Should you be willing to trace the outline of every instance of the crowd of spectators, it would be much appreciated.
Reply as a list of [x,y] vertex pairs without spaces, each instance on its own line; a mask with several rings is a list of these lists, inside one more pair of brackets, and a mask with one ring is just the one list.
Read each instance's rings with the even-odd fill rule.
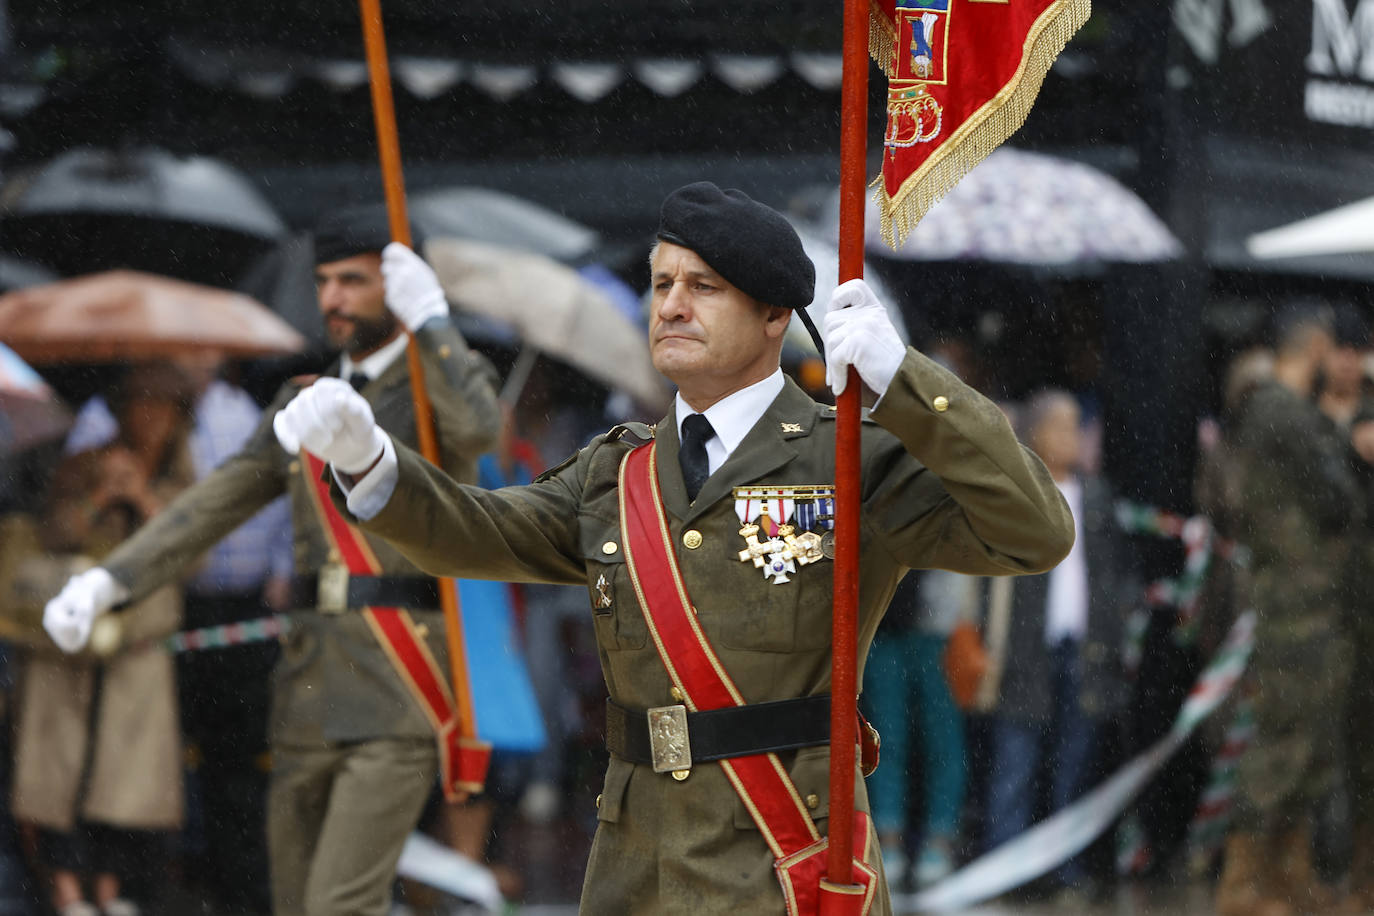
[[[111,619],[79,656],[63,656],[44,644],[36,612],[69,573],[100,558],[177,492],[233,453],[257,423],[260,409],[215,361],[137,365],[79,410],[43,493],[8,491],[0,572],[7,644],[10,811],[31,909],[69,916],[128,916],[190,895],[211,912],[261,914],[270,910],[262,824],[270,762],[265,730],[275,645],[270,639],[174,655],[164,640],[173,631],[269,617],[289,607],[290,514],[277,502],[215,548],[190,579]],[[1258,727],[1242,766],[1216,893],[1219,912],[1252,913],[1374,903],[1374,755],[1353,714],[1373,701],[1374,628],[1359,615],[1361,573],[1374,551],[1374,415],[1367,330],[1357,317],[1308,305],[1278,321],[1272,347],[1258,347],[1234,359],[1217,419],[1203,425],[1195,504],[1219,535],[1249,548],[1212,566],[1202,601],[1200,645],[1209,650],[1242,609],[1258,611],[1255,658],[1235,701],[1250,703]],[[1081,396],[1046,387],[1005,406],[1021,438],[1039,454],[1074,512],[1078,543],[1065,561],[1048,574],[1011,580],[976,579],[939,571],[910,575],[897,594],[867,660],[861,706],[883,737],[883,758],[869,785],[889,881],[897,891],[925,889],[1078,799],[1137,750],[1126,720],[1136,701],[1127,659],[1130,623],[1147,605],[1137,545],[1119,523],[1113,486],[1097,465],[1101,417],[1085,423]],[[456,809],[433,800],[424,827],[456,851],[491,866],[506,897],[545,900],[574,897],[578,861],[594,826],[590,797],[599,767],[601,680],[581,589],[512,586],[511,608],[548,739],[538,754],[497,755],[489,796]],[[559,396],[561,376],[536,373],[506,420],[502,446],[483,460],[483,485],[525,482],[609,423],[599,401]],[[1117,879],[1110,836],[1014,894],[1080,901],[1099,895]],[[1352,828],[1349,854],[1328,856],[1331,800],[1347,799]],[[441,904],[401,887],[397,907]],[[960,347],[933,346],[957,372]],[[960,674],[972,641],[975,675]]]

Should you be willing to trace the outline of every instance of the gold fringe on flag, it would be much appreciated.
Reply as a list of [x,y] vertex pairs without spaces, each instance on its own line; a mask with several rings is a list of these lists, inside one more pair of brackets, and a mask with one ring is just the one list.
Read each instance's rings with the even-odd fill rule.
[[[1091,14],[1090,0],[1062,0],[1049,6],[1029,28],[1019,69],[1012,79],[990,100],[970,116],[919,168],[904,180],[895,195],[888,196],[881,174],[871,185],[878,189],[873,198],[880,206],[882,236],[887,244],[896,250],[932,206],[1023,124],[1055,59]],[[888,22],[886,31],[879,30],[875,15],[871,21],[871,54],[889,74],[894,42],[892,22]]]
[[890,80],[895,74],[894,63],[896,32],[893,20],[878,4],[875,0],[871,0],[870,5],[869,51],[872,58]]

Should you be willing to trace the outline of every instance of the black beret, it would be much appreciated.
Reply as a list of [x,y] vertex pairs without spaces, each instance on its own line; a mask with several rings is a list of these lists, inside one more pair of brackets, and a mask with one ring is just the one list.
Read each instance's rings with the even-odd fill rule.
[[[332,212],[321,219],[314,232],[315,264],[324,264],[366,253],[379,252],[392,240],[386,206],[373,204],[353,207]],[[412,247],[419,250],[420,240],[416,238],[412,227]]]
[[815,267],[805,252],[798,234],[783,215],[736,189],[722,190],[711,182],[691,183],[671,193],[662,204],[658,239],[693,250],[717,273],[749,296],[765,304],[801,310],[812,302],[815,294]]

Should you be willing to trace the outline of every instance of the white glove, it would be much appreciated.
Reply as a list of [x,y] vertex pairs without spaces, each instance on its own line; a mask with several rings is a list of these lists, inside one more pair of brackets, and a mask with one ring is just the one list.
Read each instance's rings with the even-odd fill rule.
[[881,398],[906,356],[906,349],[888,315],[886,309],[862,279],[853,279],[842,284],[832,293],[823,323],[827,368],[827,381],[835,395],[840,395],[846,386],[848,366],[854,366],[863,382]]
[[410,331],[416,331],[432,318],[449,314],[446,297],[434,271],[421,257],[408,247],[393,241],[383,249],[381,266],[385,287],[385,302],[390,311],[405,324]]
[[339,378],[324,377],[300,392],[273,419],[273,429],[280,444],[291,455],[304,449],[332,465],[340,472],[353,475],[367,470],[383,452],[386,435],[376,423],[370,405],[351,385]]
[[63,651],[70,654],[80,651],[87,643],[96,618],[127,597],[129,590],[119,583],[104,568],[94,567],[70,578],[59,594],[47,603],[44,611],[43,626],[57,646]]

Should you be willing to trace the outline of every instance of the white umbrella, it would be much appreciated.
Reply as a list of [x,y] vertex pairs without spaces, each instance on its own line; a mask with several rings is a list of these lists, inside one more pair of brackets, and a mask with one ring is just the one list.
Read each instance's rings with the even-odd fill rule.
[[[662,409],[668,404],[668,387],[650,362],[646,334],[629,319],[597,287],[570,268],[541,255],[474,241],[433,237],[424,244],[424,255],[436,272],[448,298],[457,309],[496,319],[512,326],[526,347],[521,362],[528,367],[539,351],[561,360],[608,387],[625,391],[647,408]],[[508,391],[521,387],[508,382]]]
[[541,205],[505,192],[479,187],[447,187],[413,193],[410,198],[409,215],[414,224],[425,237],[447,237],[476,240],[490,244],[533,251],[561,261],[573,262],[585,259],[601,244],[601,237],[596,231]]
[[1246,241],[1246,248],[1251,255],[1259,259],[1269,259],[1374,252],[1374,196],[1361,201],[1336,208],[1308,218],[1249,236]]

